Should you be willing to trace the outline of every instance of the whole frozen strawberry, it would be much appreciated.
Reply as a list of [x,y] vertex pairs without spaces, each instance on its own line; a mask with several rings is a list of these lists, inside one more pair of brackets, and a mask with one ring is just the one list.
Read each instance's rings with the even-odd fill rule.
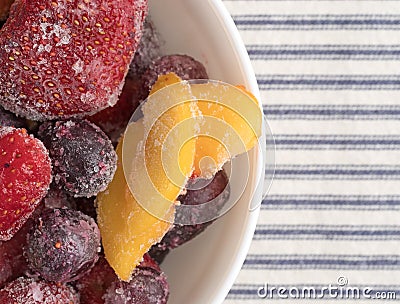
[[0,229],[0,241],[5,241],[11,239],[33,212],[47,192],[51,181],[51,165],[48,153],[42,142],[28,134],[25,129],[17,129],[10,127],[0,127]]
[[17,0],[11,8],[10,15],[0,34],[0,103],[5,108],[19,115],[35,120],[44,120],[89,115],[116,103],[123,85],[124,79],[140,38],[144,19],[147,13],[147,0]]

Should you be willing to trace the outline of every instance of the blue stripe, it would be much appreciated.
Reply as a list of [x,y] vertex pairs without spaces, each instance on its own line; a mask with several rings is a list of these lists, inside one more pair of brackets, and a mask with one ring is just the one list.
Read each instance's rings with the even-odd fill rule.
[[[394,165],[393,166],[387,165],[292,165],[277,165],[275,168],[275,173],[274,178],[277,180],[302,180],[306,179],[313,180],[389,180],[396,180],[400,179],[400,166]],[[267,173],[269,173],[269,169],[267,167]]]
[[336,14],[334,15],[330,14],[318,15],[313,14],[307,15],[272,15],[265,14],[261,15],[240,15],[232,16],[239,30],[289,30],[293,31],[310,30],[400,30],[400,15],[378,15],[374,14],[362,15],[353,15],[349,14],[343,15]]
[[344,225],[258,225],[255,232],[254,240],[326,240],[330,241],[335,240],[347,240],[358,241],[362,240],[375,241],[400,240],[400,226],[366,226]]
[[[400,150],[400,136],[392,135],[394,136],[382,135],[317,135],[311,134],[301,135],[297,135],[275,134],[274,137],[276,148],[278,150]],[[272,144],[272,141],[267,141],[267,144]]]
[[400,75],[303,75],[281,74],[276,74],[274,75],[257,75],[257,78],[260,89],[265,90],[400,90]]
[[247,45],[246,47],[249,55],[252,60],[396,60],[400,59],[400,45]]
[[292,119],[313,120],[363,120],[367,119],[396,120],[400,119],[400,105],[395,104],[389,105],[354,105],[330,104],[326,105],[288,104],[267,104],[262,107],[267,119],[276,120],[288,120]]
[[334,269],[349,270],[396,269],[400,269],[400,255],[310,255],[255,255],[249,254],[246,259],[243,266],[244,269],[316,269]]
[[400,195],[391,195],[387,196],[383,195],[331,195],[327,194],[323,195],[296,195],[268,195],[263,201],[261,207],[262,210],[341,210],[374,211],[381,211],[385,210],[396,211],[400,211]]

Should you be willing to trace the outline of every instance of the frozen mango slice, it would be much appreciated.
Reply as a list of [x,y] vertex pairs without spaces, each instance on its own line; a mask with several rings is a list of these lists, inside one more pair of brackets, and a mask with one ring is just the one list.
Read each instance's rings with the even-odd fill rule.
[[[117,147],[118,165],[113,181],[109,185],[106,191],[98,194],[97,199],[98,208],[97,209],[99,226],[106,258],[120,279],[125,281],[129,281],[133,270],[140,262],[143,256],[154,243],[161,239],[164,234],[169,230],[171,224],[165,221],[161,221],[156,217],[147,212],[133,197],[125,179],[122,164],[122,148],[123,144],[121,140]],[[173,207],[169,211],[171,216],[173,216]]]
[[[143,118],[130,124],[117,148],[119,160],[117,171],[113,180],[105,191],[97,196],[99,227],[101,231],[103,245],[106,258],[121,280],[129,281],[133,270],[140,262],[143,256],[150,248],[154,244],[159,241],[169,229],[174,219],[174,202],[184,187],[188,177],[192,174],[195,149],[195,141],[183,147],[184,153],[179,147],[187,138],[195,136],[195,120],[191,119],[196,108],[193,104],[189,84],[182,83],[172,90],[155,92],[147,101],[142,110],[144,114]],[[172,77],[160,78],[156,85],[161,89]],[[189,102],[176,103],[175,100],[189,100]]]
[[257,102],[253,96],[240,88],[217,82],[197,83],[183,82],[175,74],[169,74],[160,77],[154,86],[151,94],[142,108],[143,117],[130,124],[117,148],[119,160],[117,171],[113,180],[105,191],[97,196],[99,226],[106,258],[121,280],[129,281],[132,272],[152,245],[160,240],[169,229],[174,219],[176,199],[186,184],[188,177],[194,174],[205,177],[211,177],[229,159],[254,147],[261,133],[262,114]]
[[150,94],[151,95],[160,90],[170,85],[181,82],[182,80],[181,78],[174,73],[167,73],[169,74],[160,75],[157,80],[154,84],[151,89]]
[[[196,148],[196,153],[194,163],[194,176],[210,178],[230,159],[251,149],[257,144],[258,139],[261,134],[262,120],[262,112],[259,106],[257,99],[241,85],[235,87],[226,83],[211,81],[202,83],[196,82],[190,84],[190,88],[192,96],[197,102],[198,111],[193,113],[199,127],[199,136],[196,138],[188,138],[186,144],[190,146],[195,142]],[[152,93],[169,85],[169,90],[174,90],[178,83],[182,80],[173,73],[158,77],[159,81],[153,86]],[[183,145],[181,152],[185,151],[187,146]]]
[[257,144],[258,138],[261,134],[262,118],[262,112],[255,97],[241,86],[235,87],[228,84],[220,83],[211,82],[202,84],[192,84],[191,87],[192,94],[199,99],[197,105],[203,117],[200,134],[196,143],[196,154],[194,164],[194,174],[201,177],[210,178],[230,159],[251,149]]

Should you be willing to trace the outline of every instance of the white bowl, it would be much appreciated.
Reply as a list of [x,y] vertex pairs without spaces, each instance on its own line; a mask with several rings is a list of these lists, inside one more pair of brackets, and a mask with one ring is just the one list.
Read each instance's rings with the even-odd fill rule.
[[[177,304],[189,303],[193,304],[222,303],[233,284],[239,272],[247,254],[254,232],[259,214],[259,207],[251,211],[249,206],[259,205],[262,198],[262,189],[256,189],[258,179],[263,176],[262,155],[256,150],[250,152],[250,181],[240,201],[226,214],[215,222],[202,234],[190,242],[172,251],[167,257],[162,266],[167,275],[171,288],[170,303]],[[204,64],[211,79],[221,80],[233,84],[243,84],[260,100],[256,79],[246,50],[232,19],[220,0],[150,0],[150,15],[166,44],[163,51],[164,54],[189,54]]]

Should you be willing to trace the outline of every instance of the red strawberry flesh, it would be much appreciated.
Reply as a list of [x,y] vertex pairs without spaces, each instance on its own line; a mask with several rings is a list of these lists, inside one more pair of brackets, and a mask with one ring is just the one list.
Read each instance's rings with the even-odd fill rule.
[[101,111],[92,116],[87,117],[87,119],[99,126],[109,137],[113,143],[117,143],[121,135],[124,131],[132,115],[140,103],[140,95],[141,83],[138,79],[134,79],[127,77],[121,94],[119,100],[116,104]]
[[89,115],[116,103],[122,88],[125,76],[139,41],[144,20],[147,13],[147,0],[17,0],[11,8],[10,16],[0,33],[0,103],[5,108],[19,115],[35,120],[42,120]]
[[51,165],[48,153],[43,144],[38,140],[27,134],[25,129],[17,129],[10,127],[0,127],[0,223],[0,241],[6,241],[12,238],[12,237],[28,219],[47,192],[51,181]]

